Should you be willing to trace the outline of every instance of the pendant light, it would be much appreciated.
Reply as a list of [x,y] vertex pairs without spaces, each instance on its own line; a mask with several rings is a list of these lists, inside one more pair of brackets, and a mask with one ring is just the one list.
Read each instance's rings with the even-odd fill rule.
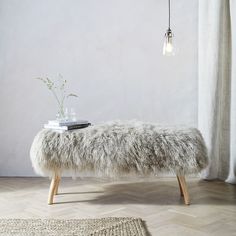
[[163,55],[167,56],[171,56],[175,55],[173,44],[173,35],[172,31],[170,27],[170,0],[168,0],[168,28],[165,34],[165,37],[163,49]]

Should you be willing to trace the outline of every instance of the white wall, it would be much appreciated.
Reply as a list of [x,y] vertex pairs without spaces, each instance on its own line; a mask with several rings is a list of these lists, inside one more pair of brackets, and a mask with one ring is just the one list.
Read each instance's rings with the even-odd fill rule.
[[34,136],[46,121],[53,118],[56,110],[53,98],[41,83],[32,78],[39,76],[54,76],[60,73],[68,80],[72,91],[79,93],[79,99],[67,105],[75,107],[80,117],[88,119],[95,123],[115,119],[136,119],[164,124],[182,124],[195,126],[197,122],[197,18],[198,4],[197,0],[172,0],[173,27],[180,54],[172,58],[162,57],[163,36],[167,27],[167,0],[35,0],[0,0],[0,170],[0,175],[25,176],[33,175],[29,155],[30,146]]

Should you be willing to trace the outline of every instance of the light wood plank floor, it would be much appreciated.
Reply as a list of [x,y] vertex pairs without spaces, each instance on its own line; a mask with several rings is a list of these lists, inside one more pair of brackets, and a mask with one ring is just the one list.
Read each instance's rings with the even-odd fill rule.
[[55,197],[56,204],[49,206],[47,204],[47,198],[50,181],[46,178],[0,178],[0,218],[56,218],[63,219],[78,218],[92,218],[128,216],[143,218],[146,222],[149,230],[153,236],[172,235],[195,235],[199,236],[206,235],[225,235],[236,235],[236,187],[232,185],[221,182],[212,182],[200,181],[194,178],[187,180],[192,204],[189,206],[184,205],[183,200],[180,196],[178,184],[176,178],[141,178],[125,180],[120,180],[115,182],[104,179],[94,178],[86,178],[74,180],[70,178],[63,178],[59,190],[60,194]]

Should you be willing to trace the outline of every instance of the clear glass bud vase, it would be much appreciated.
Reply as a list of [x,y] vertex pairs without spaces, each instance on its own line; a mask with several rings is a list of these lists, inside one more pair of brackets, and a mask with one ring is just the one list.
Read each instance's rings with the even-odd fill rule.
[[65,107],[64,109],[64,105],[60,105],[58,108],[58,113],[57,111],[56,119],[59,121],[64,121],[68,119],[68,118],[66,114],[67,113]]

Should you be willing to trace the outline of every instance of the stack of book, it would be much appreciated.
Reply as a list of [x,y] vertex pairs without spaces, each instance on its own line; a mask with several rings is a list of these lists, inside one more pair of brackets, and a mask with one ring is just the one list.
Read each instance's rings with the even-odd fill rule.
[[52,121],[48,121],[48,123],[44,125],[44,128],[49,129],[50,129],[62,132],[70,130],[79,129],[85,128],[91,125],[92,124],[87,121],[83,120],[71,121],[70,120],[66,121],[50,120]]

